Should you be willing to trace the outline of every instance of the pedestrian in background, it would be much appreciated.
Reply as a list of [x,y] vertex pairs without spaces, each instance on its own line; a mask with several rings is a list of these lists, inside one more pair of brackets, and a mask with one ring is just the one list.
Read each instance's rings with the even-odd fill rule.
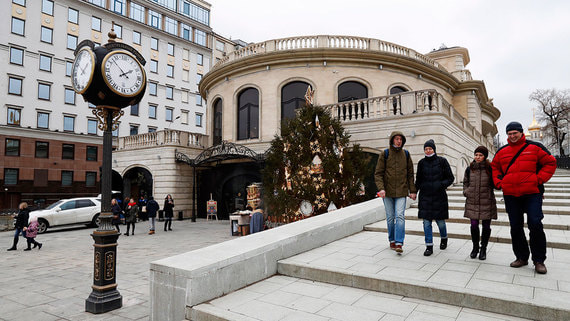
[[[488,149],[483,146],[478,146],[474,152],[474,159],[465,171],[463,183],[463,194],[466,198],[464,217],[470,218],[471,228],[471,236],[473,248],[469,256],[474,259],[479,254],[479,260],[485,260],[487,247],[491,232],[491,219],[497,219],[497,209],[492,176],[492,170],[491,165],[488,159]],[[479,224],[480,220],[482,223],[482,232],[480,236]],[[481,244],[479,246],[479,239]]]
[[144,196],[145,195],[141,195],[140,198],[137,203],[139,210],[139,219],[142,221],[146,221],[148,218],[147,210],[146,205],[147,207],[147,201]]
[[154,199],[152,196],[149,196],[149,199],[147,203],[147,211],[149,222],[149,233],[150,235],[155,234],[155,223],[157,212],[159,209],[159,205]]
[[43,244],[42,243],[38,243],[35,239],[37,235],[39,225],[37,219],[37,217],[32,217],[27,227],[23,227],[26,234],[27,244],[27,248],[23,250],[25,251],[29,251],[32,249],[31,244],[34,244],[33,248],[39,247],[37,249],[41,249]]
[[440,249],[443,250],[447,248],[448,240],[445,219],[449,219],[448,202],[446,188],[454,182],[454,176],[447,160],[443,157],[437,156],[435,142],[431,139],[425,142],[424,147],[425,157],[419,161],[417,168],[416,185],[419,194],[418,209],[418,217],[423,219],[426,248],[424,252],[424,256],[430,256],[433,252],[433,240],[432,221],[435,220],[440,232]]
[[18,213],[16,217],[14,237],[13,240],[13,244],[11,248],[7,249],[7,251],[12,251],[17,249],[17,242],[18,244],[20,233],[25,238],[25,233],[24,228],[28,226],[29,214],[28,204],[25,202],[19,203],[19,209]]
[[112,222],[116,229],[119,234],[120,232],[121,216],[123,212],[123,211],[120,205],[118,204],[117,199],[112,199],[111,204],[111,211],[113,215]]
[[167,226],[169,231],[172,231],[171,225],[172,223],[173,213],[174,203],[171,195],[169,193],[165,198],[163,209],[164,213],[165,220],[164,227],[164,231],[167,231]]
[[136,222],[139,209],[137,204],[133,198],[131,198],[128,203],[126,208],[125,215],[125,219],[127,226],[127,231],[124,235],[128,236],[130,235],[130,229],[132,225],[132,232],[131,234],[134,235],[135,229],[135,224]]

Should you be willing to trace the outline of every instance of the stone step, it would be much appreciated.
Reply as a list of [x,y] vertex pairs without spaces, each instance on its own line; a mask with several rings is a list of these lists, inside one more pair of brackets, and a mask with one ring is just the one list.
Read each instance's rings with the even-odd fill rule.
[[[552,192],[546,191],[544,195],[545,200],[558,199],[570,199],[570,191],[568,192]],[[462,189],[452,190],[447,189],[447,192],[448,196],[459,196],[463,197],[463,193]],[[495,196],[496,194],[497,199],[501,199],[503,196],[502,192],[499,191],[495,191]]]
[[[534,270],[532,264],[517,269],[508,267],[513,255],[509,244],[491,243],[488,248],[487,260],[470,259],[471,244],[470,240],[451,240],[447,249],[443,251],[436,249],[431,257],[422,256],[425,248],[422,236],[406,235],[404,252],[400,255],[389,249],[386,233],[364,231],[324,246],[281,261],[278,265],[278,272],[283,275],[319,282],[375,291],[411,298],[428,299],[432,301],[464,308],[476,309],[497,313],[504,313],[516,317],[537,320],[570,320],[570,251],[554,248],[548,248],[547,275],[539,275]],[[398,306],[396,302],[387,300],[385,304],[368,304],[367,307],[391,305]],[[304,293],[317,292],[308,288]]]
[[[566,249],[570,249],[570,230],[552,229],[545,228],[544,231],[546,235],[548,248]],[[469,224],[450,222],[446,223],[447,227],[448,237],[451,239],[471,239]],[[492,224],[492,230],[490,240],[492,242],[511,244],[510,230],[510,226],[494,225]],[[423,221],[415,219],[406,221],[406,235],[413,235],[424,236],[423,225]],[[385,220],[365,226],[364,231],[388,232]],[[439,237],[439,232],[435,223],[433,223],[433,235]],[[528,240],[528,229],[524,229]]]
[[[543,200],[543,206],[568,207],[570,210],[570,199],[550,199],[545,197]],[[448,193],[448,202],[451,203],[461,203],[465,204],[465,199],[466,199],[462,194],[460,195],[450,195],[450,193]],[[504,201],[502,195],[498,196],[496,196],[497,204],[504,204]]]
[[[546,186],[545,189],[545,193],[549,193],[560,194],[560,193],[565,194],[570,194],[570,185],[568,186]],[[462,191],[463,188],[462,185],[454,185],[447,188],[447,191]],[[502,195],[502,190],[495,190],[495,194],[498,195]]]
[[495,320],[529,320],[484,311],[428,301],[412,297],[390,294],[374,291],[280,275],[276,275],[240,290],[231,293],[223,297],[192,307],[190,319],[196,321],[229,320],[255,321],[264,320],[286,320],[290,321],[305,320],[323,321],[330,320],[352,320],[356,321],[379,320]]
[[[561,215],[548,214],[544,215],[543,224],[544,228],[548,229],[565,230],[570,230],[570,215]],[[449,219],[446,220],[446,222],[455,223],[470,224],[470,220],[464,217],[464,210],[449,210]],[[509,222],[508,217],[506,213],[498,213],[498,217],[497,220],[492,220],[492,225],[509,226]],[[419,220],[418,215],[418,208],[410,208],[405,211],[406,220]]]
[[[544,214],[566,215],[570,215],[570,206],[558,206],[544,205],[542,208]],[[450,210],[464,210],[465,205],[464,201],[460,202],[449,202],[448,206]],[[504,203],[499,202],[497,205],[498,213],[506,213],[505,207]],[[414,202],[410,204],[410,208],[417,208],[419,203]]]

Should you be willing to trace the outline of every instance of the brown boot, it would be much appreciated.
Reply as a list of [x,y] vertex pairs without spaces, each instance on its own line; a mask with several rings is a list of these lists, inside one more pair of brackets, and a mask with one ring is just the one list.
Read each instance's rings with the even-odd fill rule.
[[528,261],[526,260],[518,259],[510,263],[510,267],[517,268],[528,265]]
[[534,262],[535,267],[535,271],[540,274],[546,274],[547,272],[546,266],[541,262]]

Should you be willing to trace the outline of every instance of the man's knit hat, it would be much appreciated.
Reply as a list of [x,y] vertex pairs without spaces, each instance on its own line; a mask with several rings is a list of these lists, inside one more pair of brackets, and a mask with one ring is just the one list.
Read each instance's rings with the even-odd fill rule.
[[480,146],[475,149],[474,153],[480,153],[484,155],[485,159],[487,159],[488,155],[488,149],[484,146]]
[[522,133],[524,132],[523,128],[521,124],[521,123],[514,121],[512,122],[510,122],[506,127],[506,132],[508,133],[509,131],[516,130]]
[[427,147],[431,147],[434,151],[435,152],[436,150],[435,143],[433,139],[430,139],[424,143],[424,150]]

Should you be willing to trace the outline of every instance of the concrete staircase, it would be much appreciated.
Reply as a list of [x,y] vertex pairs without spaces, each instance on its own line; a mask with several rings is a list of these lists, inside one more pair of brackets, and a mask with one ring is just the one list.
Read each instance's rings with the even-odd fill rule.
[[[435,246],[433,256],[423,257],[424,246],[422,222],[417,219],[417,208],[407,209],[406,236],[403,254],[399,255],[389,249],[385,222],[381,221],[365,227],[364,231],[278,262],[278,275],[205,303],[192,307],[191,320],[510,320],[570,320],[570,201],[570,172],[559,170],[553,179],[546,185],[544,222],[548,245],[546,266],[549,272],[545,275],[536,274],[532,265],[516,269],[508,266],[514,258],[511,247],[509,229],[501,193],[497,193],[499,208],[499,219],[492,222],[492,233],[486,260],[470,259],[471,245],[468,220],[462,217],[464,200],[460,186],[449,188],[450,216],[448,223],[449,246],[445,251]],[[437,246],[438,228],[434,226],[434,240]]]

